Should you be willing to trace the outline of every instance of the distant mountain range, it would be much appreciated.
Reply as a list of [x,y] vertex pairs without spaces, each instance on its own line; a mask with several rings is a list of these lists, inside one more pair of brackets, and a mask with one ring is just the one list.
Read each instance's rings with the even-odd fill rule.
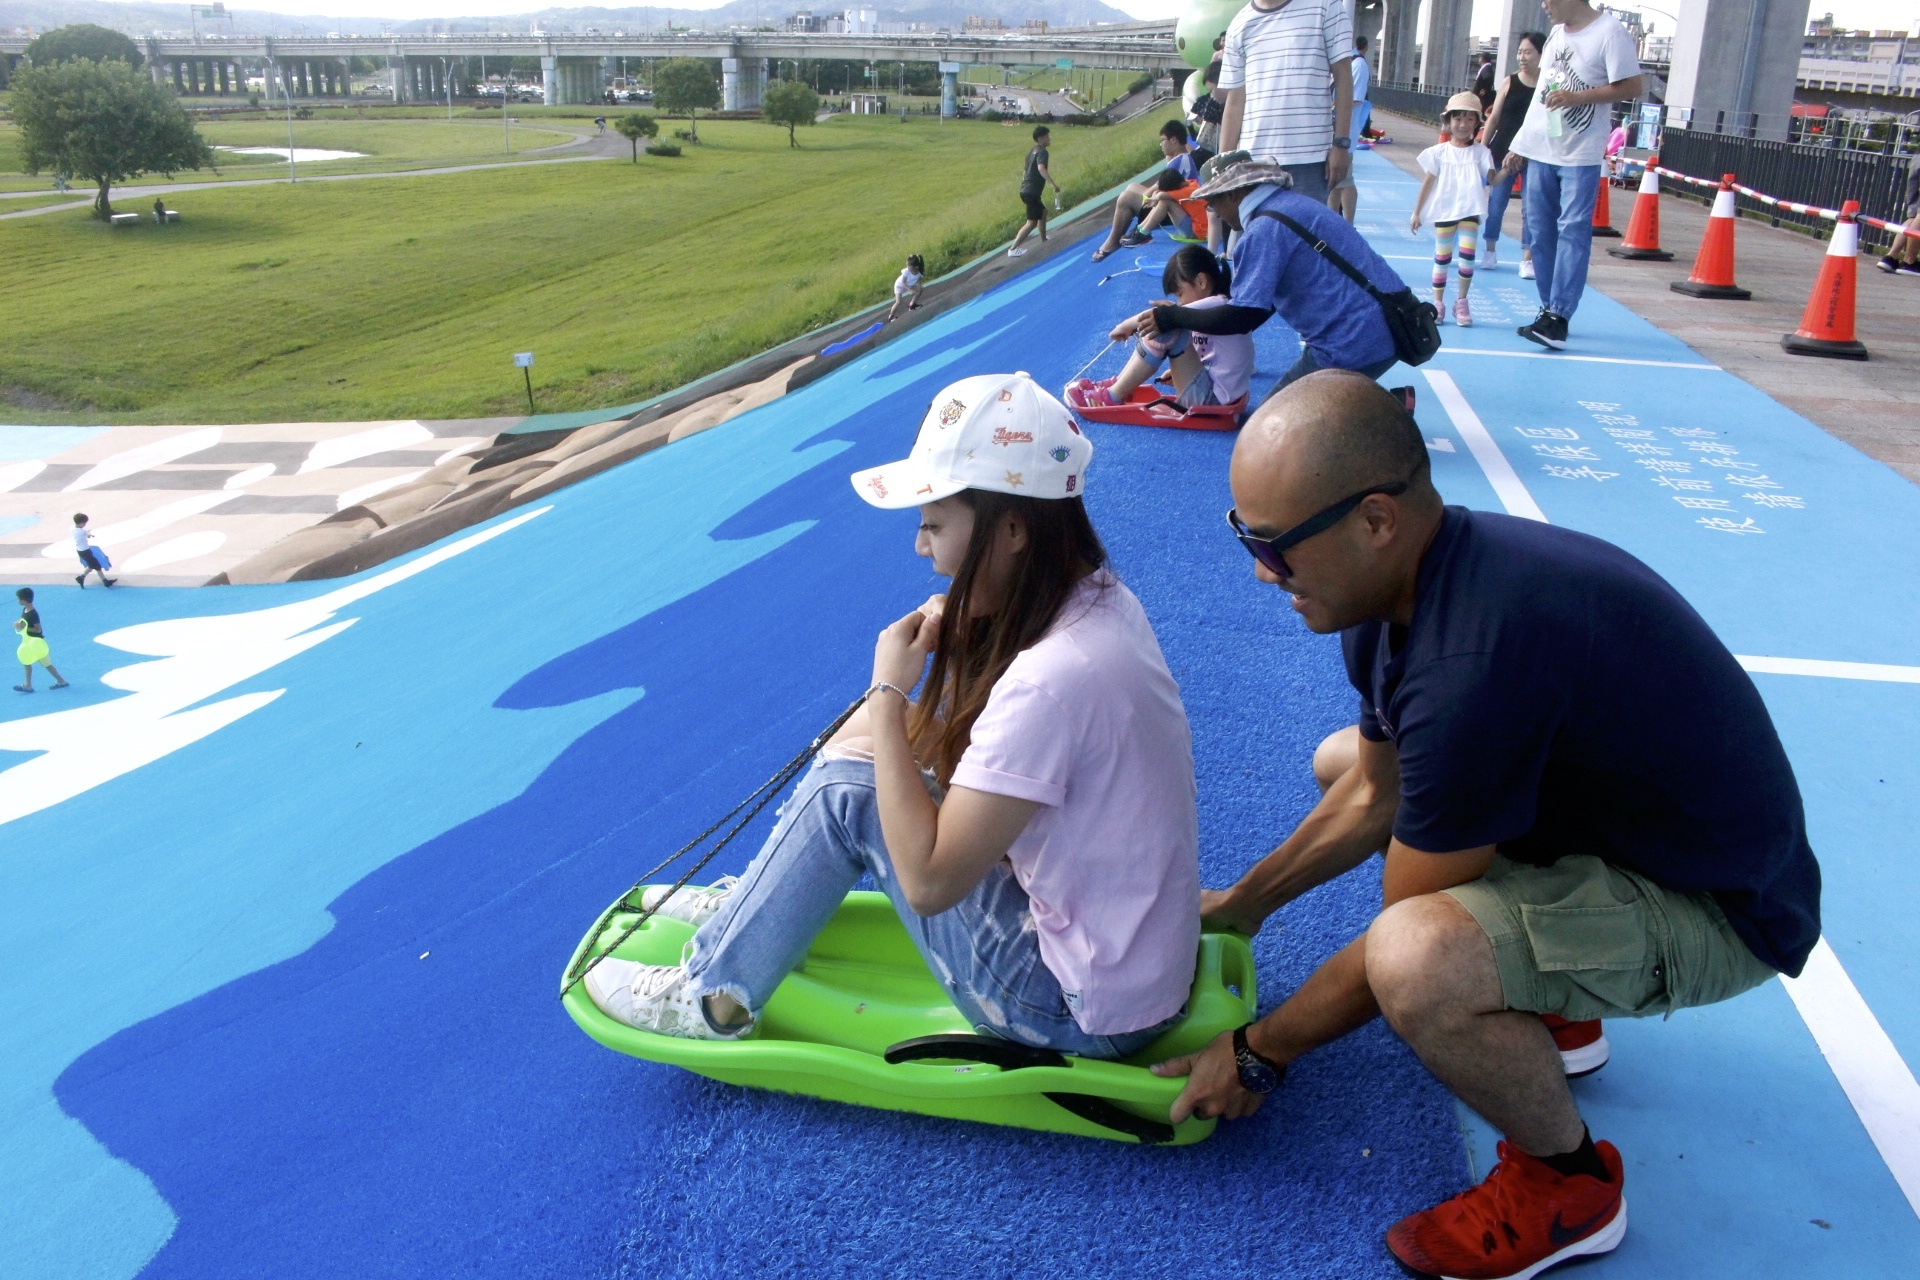
[[[713,29],[731,25],[780,24],[797,9],[832,14],[847,6],[844,2],[808,4],[801,0],[733,0],[717,8],[700,10],[665,7],[584,8],[547,9],[523,14],[397,22],[373,17],[298,16],[229,8],[224,22],[200,15],[199,30],[249,35],[378,35],[383,33],[523,31],[536,26],[545,30],[646,30],[673,26]],[[191,31],[195,24],[187,4],[148,3],[141,0],[0,0],[0,29],[42,31],[72,23],[92,23],[138,36]],[[906,8],[874,6],[881,22],[915,22],[945,25],[968,15],[999,19],[1011,27],[1038,18],[1057,26],[1133,21],[1128,14],[1099,0],[952,0],[952,4],[908,0]]]

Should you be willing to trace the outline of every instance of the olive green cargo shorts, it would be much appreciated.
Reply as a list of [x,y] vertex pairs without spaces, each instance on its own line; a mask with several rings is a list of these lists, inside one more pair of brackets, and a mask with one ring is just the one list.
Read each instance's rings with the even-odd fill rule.
[[1470,912],[1491,941],[1507,1007],[1573,1020],[1650,1016],[1726,1000],[1775,976],[1773,969],[1756,958],[1731,927],[1711,894],[1670,891],[1628,870],[1587,855],[1568,856],[1547,867],[1516,863],[1497,855],[1482,879],[1446,890]]

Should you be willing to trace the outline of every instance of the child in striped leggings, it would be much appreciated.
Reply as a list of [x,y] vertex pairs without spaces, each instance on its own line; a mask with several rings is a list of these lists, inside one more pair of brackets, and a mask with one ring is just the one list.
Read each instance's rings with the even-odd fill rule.
[[1467,299],[1472,279],[1480,226],[1488,211],[1488,174],[1495,168],[1489,148],[1474,140],[1481,124],[1480,102],[1472,92],[1463,92],[1450,99],[1442,119],[1448,139],[1422,152],[1417,161],[1425,173],[1410,224],[1416,233],[1422,225],[1424,213],[1433,226],[1435,238],[1435,265],[1432,279],[1434,306],[1445,317],[1444,297],[1449,268],[1457,259],[1458,285],[1453,314],[1456,324],[1470,327],[1472,319]]

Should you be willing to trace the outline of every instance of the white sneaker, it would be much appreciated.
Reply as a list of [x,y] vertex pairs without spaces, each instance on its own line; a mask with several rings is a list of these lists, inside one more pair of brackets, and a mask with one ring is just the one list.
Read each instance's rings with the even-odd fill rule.
[[1024,256],[1028,250],[1024,247],[1011,248],[1011,246],[1007,252],[1007,257],[1017,257]]
[[1528,258],[1523,258],[1518,269],[1519,278],[1525,280],[1532,280],[1536,278],[1533,262]]
[[1477,265],[1477,269],[1490,270],[1498,265],[1495,245],[1485,245],[1481,251]]
[[685,966],[645,965],[609,956],[599,961],[586,976],[584,984],[595,1005],[612,1018],[634,1028],[684,1039],[724,1041],[740,1039],[751,1027],[751,1023],[731,1035],[716,1030],[705,1015],[699,998],[691,991]]
[[698,928],[718,912],[738,883],[738,876],[726,876],[705,887],[689,885],[668,896],[671,886],[650,886],[642,892],[641,904],[642,910],[655,910],[655,916],[682,921]]

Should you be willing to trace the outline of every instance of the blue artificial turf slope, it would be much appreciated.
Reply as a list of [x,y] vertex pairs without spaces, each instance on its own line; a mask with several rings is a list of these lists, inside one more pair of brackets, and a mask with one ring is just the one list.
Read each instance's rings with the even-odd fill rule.
[[[310,947],[127,1028],[79,1058],[58,1080],[59,1104],[156,1188],[178,1223],[145,1275],[501,1276],[817,1274],[879,1277],[935,1267],[952,1275],[1187,1273],[1198,1256],[1220,1275],[1385,1276],[1381,1225],[1458,1187],[1466,1168],[1450,1101],[1398,1043],[1376,1026],[1304,1064],[1261,1116],[1195,1148],[1167,1152],[908,1117],[730,1089],[604,1051],[576,1032],[553,998],[558,969],[595,912],[636,875],[768,774],[864,685],[874,632],[937,585],[911,551],[913,515],[867,509],[845,481],[850,470],[901,455],[935,390],[966,373],[1019,367],[1056,386],[1100,348],[1103,329],[1156,292],[1158,264],[1104,286],[1079,254],[1047,265],[743,420],[556,495],[552,512],[478,550],[493,610],[451,591],[382,599],[362,607],[384,653],[406,652],[457,631],[522,662],[467,732],[510,742],[514,716],[602,709],[529,783],[358,878],[327,905],[333,928]],[[1098,428],[1089,502],[1121,572],[1153,616],[1194,720],[1208,882],[1227,882],[1288,831],[1313,798],[1306,762],[1319,738],[1351,718],[1333,642],[1306,634],[1221,526],[1230,437]],[[1259,940],[1262,983],[1269,1005],[1370,918],[1378,889],[1362,874],[1296,903]],[[723,548],[759,542],[733,571],[654,605],[635,586],[667,571],[650,539],[679,514]],[[380,667],[327,659],[284,676],[335,702],[342,719],[393,694]],[[815,456],[730,515],[709,517],[711,488],[809,445]],[[376,730],[400,750],[436,749],[432,714],[377,717]],[[285,760],[263,734],[244,747],[327,786],[327,759]],[[200,769],[240,768],[237,739],[204,742]],[[1294,344],[1278,330],[1261,336],[1267,375],[1291,362]],[[711,870],[737,870],[753,852],[746,841]],[[353,806],[355,781],[343,778],[335,803]]]

